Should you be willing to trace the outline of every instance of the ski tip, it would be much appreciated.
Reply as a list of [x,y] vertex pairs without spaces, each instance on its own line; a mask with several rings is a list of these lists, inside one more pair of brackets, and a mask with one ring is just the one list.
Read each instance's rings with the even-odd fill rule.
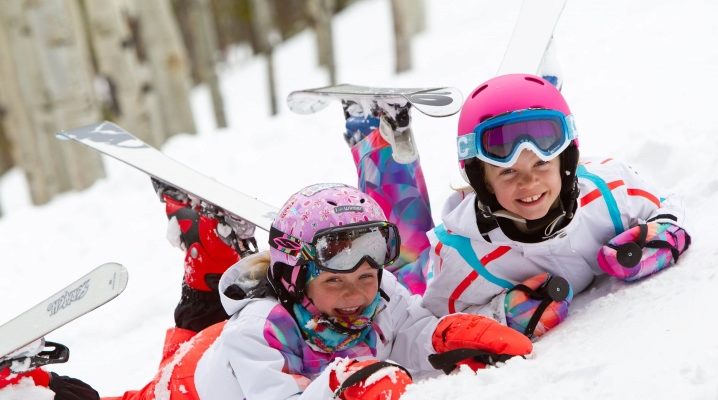
[[404,97],[419,111],[431,117],[445,117],[453,115],[460,111],[463,101],[463,96],[458,88],[451,87],[444,87],[408,94]]
[[324,109],[330,104],[331,100],[330,98],[318,93],[308,93],[304,91],[296,91],[289,94],[287,98],[287,104],[290,110],[296,113],[306,115],[315,113]]
[[124,291],[127,285],[129,276],[128,270],[121,264],[113,262],[108,262],[96,268],[95,270],[102,270],[107,278],[107,283],[116,294],[117,296]]
[[74,138],[78,136],[78,133],[85,132],[89,132],[96,131],[105,127],[114,127],[115,130],[121,130],[121,128],[112,122],[106,121],[99,122],[90,124],[79,127],[67,129],[63,129],[55,133],[56,138],[66,140]]

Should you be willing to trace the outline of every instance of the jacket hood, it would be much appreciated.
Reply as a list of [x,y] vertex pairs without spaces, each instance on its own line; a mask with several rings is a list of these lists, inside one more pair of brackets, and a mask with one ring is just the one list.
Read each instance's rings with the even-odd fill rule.
[[442,221],[446,229],[456,234],[472,239],[484,241],[478,228],[476,221],[476,214],[474,205],[477,200],[476,193],[472,192],[467,194],[463,192],[454,192],[449,197],[445,203],[442,212]]
[[234,296],[231,297],[225,293],[237,293],[237,290],[227,290],[235,284],[242,292],[247,293],[254,288],[256,288],[266,276],[269,263],[269,251],[263,251],[242,259],[225,271],[220,280],[219,285],[220,298],[223,306],[228,315],[232,315],[244,308],[249,303],[259,299],[246,297],[238,298]]

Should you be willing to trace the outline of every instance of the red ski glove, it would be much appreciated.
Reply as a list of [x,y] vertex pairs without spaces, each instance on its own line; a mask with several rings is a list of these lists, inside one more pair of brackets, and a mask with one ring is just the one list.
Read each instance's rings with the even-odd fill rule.
[[344,359],[336,362],[332,367],[329,379],[330,388],[337,398],[345,400],[398,400],[412,381],[412,377],[403,367],[389,362],[372,359],[361,361],[350,359]]
[[514,356],[522,356],[528,354],[532,351],[532,343],[526,336],[489,318],[477,315],[467,314],[450,314],[441,319],[434,332],[432,339],[432,343],[437,354],[430,356],[429,360],[434,367],[443,370],[448,373],[461,364],[469,365],[474,370],[483,368],[488,364],[505,361]]
[[8,386],[14,385],[24,378],[29,378],[33,380],[35,386],[48,387],[50,382],[50,374],[45,370],[38,368],[23,372],[13,372],[7,367],[0,370],[0,390]]

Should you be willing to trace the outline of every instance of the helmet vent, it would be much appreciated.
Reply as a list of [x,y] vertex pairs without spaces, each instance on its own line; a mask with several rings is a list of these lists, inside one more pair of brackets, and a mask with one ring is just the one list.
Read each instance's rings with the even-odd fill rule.
[[486,84],[481,86],[474,91],[471,96],[472,99],[482,91],[488,87],[488,85]]
[[330,200],[326,200],[328,204],[329,204],[336,207],[337,206],[339,205],[335,202]]
[[541,85],[544,85],[544,82],[539,79],[532,77],[526,76],[528,77],[524,77],[525,80],[532,82],[537,83]]
[[359,202],[363,204],[363,202],[364,204],[366,200],[363,198],[361,198]]

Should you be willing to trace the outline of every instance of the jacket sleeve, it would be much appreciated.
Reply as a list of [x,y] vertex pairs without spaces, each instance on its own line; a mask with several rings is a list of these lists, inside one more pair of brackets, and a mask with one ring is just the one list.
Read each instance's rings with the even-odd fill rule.
[[646,181],[634,170],[629,165],[619,162],[613,162],[618,170],[622,178],[625,182],[625,205],[627,209],[629,223],[626,229],[642,222],[653,220],[660,222],[668,222],[684,228],[684,205],[681,197],[676,194],[671,193],[667,193],[656,185],[651,184]]
[[437,318],[421,305],[421,297],[417,295],[411,295],[407,289],[397,282],[393,275],[385,273],[382,279],[382,288],[390,298],[387,311],[391,320],[394,338],[389,358],[410,370],[412,373],[433,372],[433,368],[428,361],[428,356],[435,352],[432,343],[432,336],[438,322]]
[[462,312],[481,315],[494,319],[505,324],[503,301],[505,289],[477,276],[473,269],[456,250],[441,244],[434,233],[430,231],[429,236],[431,242],[430,255],[430,270],[433,276],[429,282],[423,298],[423,306],[430,310],[436,317],[441,317],[451,313]]
[[327,399],[331,398],[328,382],[328,375],[326,370],[313,380],[303,375],[288,373],[285,368],[285,359],[280,350],[274,348],[268,344],[264,337],[262,328],[266,320],[253,315],[241,316],[226,327],[223,333],[222,351],[226,352],[229,363],[246,399]]

